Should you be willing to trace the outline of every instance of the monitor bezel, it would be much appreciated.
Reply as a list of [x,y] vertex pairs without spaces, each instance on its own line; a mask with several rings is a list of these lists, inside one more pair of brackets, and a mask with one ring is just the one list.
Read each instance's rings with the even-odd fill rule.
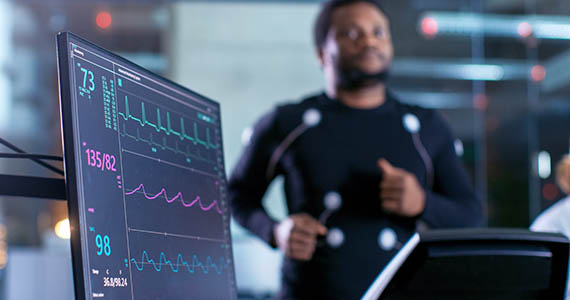
[[[71,40],[75,40],[103,53],[112,59],[128,66],[140,74],[157,79],[190,96],[215,107],[220,129],[220,150],[224,153],[220,104],[213,100],[151,71],[85,39],[66,31],[57,33],[56,42],[59,96],[61,131],[64,162],[66,198],[68,203],[68,216],[71,232],[70,238],[75,297],[79,300],[86,299],[86,277],[84,273],[84,260],[82,248],[81,231],[82,227],[79,208],[78,169],[75,147],[74,116],[73,112],[74,102],[71,83],[70,49],[69,44]],[[222,154],[221,162],[224,167],[223,181],[227,182],[224,158]],[[235,268],[232,257],[231,262],[232,276],[235,283]],[[232,236],[228,233],[228,243],[232,245]],[[230,251],[233,257],[233,247],[230,246]]]
[[76,165],[76,160],[74,148],[74,139],[72,109],[72,97],[70,79],[68,42],[70,36],[66,33],[59,33],[57,36],[57,54],[58,76],[60,115],[62,142],[62,148],[64,160],[65,182],[66,195],[68,206],[68,216],[70,227],[70,238],[75,297],[79,300],[85,299],[85,290],[83,268],[83,258],[81,252],[81,240],[79,215]]

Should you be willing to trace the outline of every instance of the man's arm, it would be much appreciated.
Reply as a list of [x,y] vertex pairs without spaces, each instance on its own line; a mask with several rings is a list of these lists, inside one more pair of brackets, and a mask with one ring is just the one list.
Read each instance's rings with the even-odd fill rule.
[[457,156],[451,131],[446,123],[438,113],[433,115],[433,126],[430,126],[431,134],[439,134],[443,140],[442,145],[438,152],[433,156],[434,178],[433,190],[426,190],[425,204],[425,208],[420,218],[433,228],[475,227],[483,225],[483,209],[481,201],[474,191],[462,163]]
[[230,179],[228,191],[234,218],[242,225],[273,247],[277,247],[288,257],[299,260],[307,260],[311,259],[316,247],[316,239],[318,235],[326,235],[327,229],[311,216],[305,213],[294,214],[279,222],[272,219],[266,212],[262,204],[262,199],[270,182],[266,177],[266,170],[273,151],[280,142],[275,126],[276,111],[265,116],[256,124],[253,135],[245,150]]
[[262,200],[269,183],[265,176],[272,149],[276,148],[276,143],[278,143],[274,126],[276,112],[273,111],[260,119],[255,126],[252,136],[230,177],[228,187],[228,195],[232,209],[233,216],[237,222],[246,228],[266,242],[274,247],[276,246],[273,240],[273,228],[277,222],[267,214],[262,204]]

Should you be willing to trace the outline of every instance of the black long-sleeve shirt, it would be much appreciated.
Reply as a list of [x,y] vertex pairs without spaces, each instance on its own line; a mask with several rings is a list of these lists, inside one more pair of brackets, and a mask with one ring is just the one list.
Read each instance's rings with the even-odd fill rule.
[[[325,224],[329,229],[338,227],[344,234],[344,242],[337,249],[324,243],[317,247],[312,259],[305,263],[286,258],[282,268],[282,284],[281,299],[354,299],[362,296],[368,286],[396,252],[398,247],[385,251],[379,245],[379,232],[388,227],[397,234],[398,245],[404,244],[414,231],[419,218],[433,228],[444,228],[478,226],[482,223],[482,207],[455,152],[453,137],[448,126],[439,114],[434,111],[400,103],[389,93],[384,104],[374,109],[355,109],[329,98],[324,93],[304,99],[301,103],[281,105],[260,119],[256,125],[251,139],[230,178],[228,190],[234,217],[239,223],[267,242],[271,241],[273,228],[277,221],[268,216],[262,205],[262,199],[271,180],[277,176],[284,176],[287,206],[290,214],[305,212],[317,218],[325,211],[324,196],[330,192],[337,192],[342,198],[342,207],[332,214]],[[387,214],[382,211],[379,190],[381,174],[376,161],[385,157],[392,165],[413,173],[426,192],[426,205],[423,213],[417,218],[405,218]],[[266,177],[269,161],[278,147],[303,121],[303,114],[309,109],[317,109],[321,116],[320,122],[302,133],[286,150],[277,163],[271,178]],[[420,138],[433,163],[433,187],[427,188],[427,169],[413,142],[411,133],[404,128],[402,120],[405,113],[413,113],[421,121]]]

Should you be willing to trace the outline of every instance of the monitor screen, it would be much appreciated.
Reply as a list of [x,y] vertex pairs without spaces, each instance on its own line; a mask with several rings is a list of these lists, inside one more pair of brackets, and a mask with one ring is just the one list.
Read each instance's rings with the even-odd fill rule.
[[59,33],[58,38],[58,63],[67,195],[69,203],[69,215],[72,232],[71,238],[76,294],[77,299],[237,299],[229,228],[230,214],[225,194],[226,182],[223,155],[219,104],[148,71],[70,33]]

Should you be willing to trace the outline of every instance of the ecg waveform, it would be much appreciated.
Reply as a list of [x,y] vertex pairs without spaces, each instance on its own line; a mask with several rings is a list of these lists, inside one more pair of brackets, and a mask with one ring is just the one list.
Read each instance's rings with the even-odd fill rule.
[[183,195],[180,191],[173,197],[169,199],[167,194],[165,188],[162,188],[159,193],[153,195],[146,192],[144,185],[145,184],[141,184],[136,188],[124,194],[128,196],[133,194],[139,191],[141,191],[147,199],[152,200],[157,198],[162,195],[165,199],[167,203],[172,203],[178,199],[179,199],[184,207],[191,207],[198,203],[201,210],[206,211],[211,211],[214,207],[218,214],[224,214],[218,205],[218,201],[214,199],[214,201],[205,207],[199,195],[194,200],[188,203],[184,201]]
[[174,147],[168,146],[166,139],[163,136],[162,143],[160,143],[154,140],[152,133],[150,133],[148,139],[141,137],[138,127],[136,130],[136,135],[132,135],[127,132],[125,127],[122,128],[121,136],[130,138],[138,142],[143,142],[147,144],[152,147],[157,147],[163,150],[168,150],[178,154],[182,154],[188,158],[192,158],[210,163],[215,164],[215,161],[199,156],[195,155],[191,153],[188,144],[185,150],[184,149],[180,149],[179,145],[175,141]]
[[138,118],[130,114],[129,102],[127,96],[125,96],[125,112],[118,112],[118,114],[126,121],[130,119],[137,121],[142,128],[147,125],[154,128],[158,132],[162,131],[168,135],[174,135],[180,138],[181,141],[186,140],[190,141],[196,145],[200,145],[208,149],[216,149],[219,147],[211,143],[210,133],[210,129],[206,126],[206,140],[201,140],[198,135],[198,126],[196,122],[193,123],[193,136],[186,135],[185,128],[184,118],[180,117],[179,119],[180,123],[180,132],[173,129],[171,125],[171,121],[170,112],[166,111],[166,127],[163,126],[161,116],[160,108],[156,108],[156,113],[157,125],[149,121],[146,115],[145,107],[145,103],[141,101],[141,117]]
[[190,274],[194,274],[198,267],[204,274],[208,274],[212,268],[219,276],[223,273],[224,269],[228,267],[228,264],[222,256],[218,264],[215,263],[209,255],[204,264],[199,260],[197,255],[193,255],[191,263],[186,262],[180,252],[177,256],[176,263],[174,264],[169,260],[167,258],[163,251],[160,254],[159,262],[157,264],[154,259],[150,259],[147,251],[143,251],[142,254],[141,261],[137,262],[133,257],[131,261],[139,271],[143,271],[146,264],[151,265],[156,272],[161,272],[164,266],[169,266],[172,272],[177,273],[179,272],[181,267],[186,268]]

